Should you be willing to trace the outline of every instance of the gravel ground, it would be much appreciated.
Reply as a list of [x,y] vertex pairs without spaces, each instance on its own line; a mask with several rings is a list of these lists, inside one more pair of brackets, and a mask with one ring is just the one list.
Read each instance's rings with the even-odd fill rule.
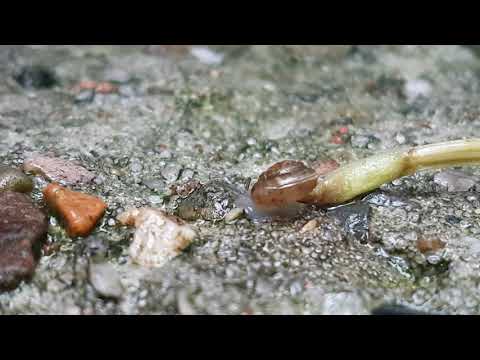
[[[314,161],[328,158],[343,163],[391,148],[480,136],[480,112],[477,104],[480,87],[480,61],[475,47],[447,46],[179,46],[144,45],[110,46],[39,45],[21,46],[3,45],[0,51],[0,165],[19,167],[31,152],[50,154],[80,164],[98,177],[93,183],[72,185],[72,189],[96,195],[105,201],[109,209],[90,237],[70,239],[59,221],[50,214],[47,245],[31,280],[0,294],[0,314],[371,314],[379,311],[445,314],[478,314],[480,309],[480,188],[477,184],[480,169],[473,167],[423,172],[395,181],[347,206],[329,210],[310,207],[292,219],[256,224],[232,212],[237,191],[244,188],[272,163],[287,159]],[[187,220],[198,234],[192,245],[160,269],[148,269],[130,263],[128,251],[135,229],[121,226],[115,218],[131,206],[160,208]],[[114,94],[73,89],[84,80],[107,81],[119,88]],[[37,176],[31,197],[39,207],[43,206],[42,179]],[[314,218],[316,223],[308,232],[301,229]]]

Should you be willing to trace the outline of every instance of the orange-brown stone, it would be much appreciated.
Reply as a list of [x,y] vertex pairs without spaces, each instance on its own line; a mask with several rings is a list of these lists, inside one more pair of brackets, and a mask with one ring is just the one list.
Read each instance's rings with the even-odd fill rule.
[[102,94],[109,94],[113,93],[117,91],[117,87],[114,85],[108,82],[101,82],[100,84],[99,82],[95,89],[96,92]]
[[94,196],[66,189],[57,184],[51,184],[43,191],[48,206],[60,216],[65,224],[68,235],[72,237],[82,236],[80,237],[88,236],[93,230],[100,219],[104,214],[107,207],[105,203],[100,199]]

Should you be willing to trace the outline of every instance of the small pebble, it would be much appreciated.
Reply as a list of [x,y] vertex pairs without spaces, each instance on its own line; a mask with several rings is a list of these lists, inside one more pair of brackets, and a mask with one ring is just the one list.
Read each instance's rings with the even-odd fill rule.
[[152,197],[151,195],[148,199],[151,204],[161,204],[163,201],[162,197],[154,195]]
[[313,219],[305,224],[304,226],[300,231],[300,233],[304,233],[309,232],[313,230],[318,227],[318,221],[315,219]]
[[32,179],[19,170],[17,169],[5,166],[0,166],[0,191],[13,191],[17,192],[28,193],[33,190],[33,183]]
[[112,69],[107,71],[105,74],[104,78],[108,81],[114,83],[120,84],[124,84],[128,83],[131,79],[131,75],[126,71],[122,69]]
[[84,89],[86,90],[82,90],[78,95],[76,95],[74,100],[75,104],[80,104],[89,103],[93,102],[93,101],[95,97],[95,91],[90,89]]
[[425,253],[434,252],[440,250],[444,248],[446,244],[442,241],[436,238],[421,238],[417,240],[417,248],[421,253]]
[[24,88],[29,89],[39,89],[50,88],[57,84],[57,80],[55,74],[49,69],[43,66],[33,65],[35,66],[26,66],[22,68],[18,74],[14,76],[15,80]]
[[190,180],[182,184],[177,185],[177,184],[171,186],[170,189],[171,190],[173,194],[179,195],[183,197],[190,195],[193,192],[201,187],[202,185],[201,183],[195,180]]
[[103,94],[111,94],[115,92],[117,92],[118,88],[114,85],[112,83],[106,82],[102,82],[98,84],[95,89],[96,93]]
[[108,253],[108,241],[107,236],[103,236],[103,234],[99,234],[97,235],[93,235],[86,238],[83,242],[85,246],[84,252],[88,257],[93,258],[97,258],[102,259],[106,257]]
[[165,188],[165,184],[163,180],[153,178],[149,178],[142,181],[142,184],[149,188],[151,190],[155,191],[159,191]]
[[217,65],[222,63],[224,56],[221,54],[215,52],[205,47],[194,47],[190,49],[191,53],[194,57],[195,57],[201,62],[205,64],[212,65]]
[[134,97],[136,94],[135,90],[131,86],[125,85],[121,86],[120,86],[118,90],[119,95],[120,95],[127,98],[132,97]]
[[351,145],[355,148],[367,148],[367,147],[371,140],[371,138],[370,136],[360,135],[356,135],[351,138]]
[[163,177],[168,183],[172,183],[178,180],[179,175],[181,170],[182,170],[180,166],[175,164],[170,164],[172,165],[167,165],[161,172],[161,173]]
[[23,170],[32,173],[42,175],[48,180],[61,183],[66,185],[83,184],[90,183],[95,177],[95,175],[83,167],[62,159],[38,154],[34,153],[35,154],[30,154],[23,164]]
[[433,181],[437,184],[442,186],[446,188],[448,192],[465,192],[470,190],[474,188],[477,182],[475,178],[464,173],[459,171],[449,170],[435,174]]
[[398,144],[403,145],[401,144],[405,144],[406,140],[406,138],[403,134],[399,133],[395,136],[395,140],[396,140]]
[[123,287],[117,272],[111,264],[107,263],[100,263],[98,264],[90,264],[89,269],[89,279],[91,284],[97,292],[101,297],[116,299],[121,298],[124,292],[124,287]]
[[405,82],[404,93],[406,98],[410,101],[412,101],[421,96],[427,97],[431,94],[432,90],[432,86],[428,81],[421,79],[417,79],[413,80]]
[[95,90],[95,89],[97,86],[97,81],[85,80],[78,83],[78,85],[74,87],[76,91],[89,90]]
[[195,231],[184,221],[177,217],[170,215],[159,209],[146,208],[140,209],[131,209],[120,215],[117,219],[122,225],[135,226],[136,228],[133,241],[129,249],[130,257],[134,263],[147,267],[161,267],[169,261],[180,254],[184,249],[190,245],[196,236]]
[[234,221],[238,219],[243,215],[244,211],[244,209],[240,208],[234,208],[226,214],[224,218],[225,222],[229,223]]
[[431,255],[427,257],[427,262],[432,265],[436,265],[440,263],[442,259],[440,256],[436,255]]
[[46,202],[50,208],[59,214],[65,224],[67,232],[70,237],[75,237],[79,236],[84,237],[91,233],[100,219],[103,216],[107,206],[102,200],[94,196],[78,192],[71,191],[56,184],[49,184],[43,192],[45,197]]

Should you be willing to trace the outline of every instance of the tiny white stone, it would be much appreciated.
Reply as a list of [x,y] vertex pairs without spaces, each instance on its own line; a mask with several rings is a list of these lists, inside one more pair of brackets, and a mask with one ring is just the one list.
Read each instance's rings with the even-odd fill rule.
[[124,289],[120,281],[119,276],[113,266],[108,263],[103,263],[99,264],[90,264],[89,275],[90,282],[97,292],[101,295],[106,297],[115,298],[120,298],[124,291]]
[[429,96],[432,91],[432,87],[430,83],[428,81],[420,79],[414,79],[416,80],[411,80],[406,82],[405,87],[405,96],[406,96],[408,100],[412,101],[416,99],[417,97],[421,96],[425,96],[425,97]]
[[229,223],[234,221],[241,217],[243,215],[244,211],[244,209],[242,208],[234,208],[226,214],[224,218],[225,222]]
[[133,262],[142,266],[149,267],[161,267],[169,261],[180,254],[185,248],[189,246],[196,236],[195,231],[187,224],[183,220],[168,214],[161,210],[150,208],[144,208],[140,209],[131,209],[120,215],[117,219],[124,225],[133,225],[137,228],[134,235],[134,239],[129,249],[129,255]]
[[190,50],[192,55],[196,57],[199,61],[205,64],[212,65],[217,65],[221,63],[222,63],[224,57],[223,54],[220,54],[213,51],[205,47],[194,47]]

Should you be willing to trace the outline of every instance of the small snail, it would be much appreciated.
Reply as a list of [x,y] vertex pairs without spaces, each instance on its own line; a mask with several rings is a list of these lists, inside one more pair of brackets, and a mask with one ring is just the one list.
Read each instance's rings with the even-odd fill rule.
[[308,167],[302,162],[298,161],[286,160],[275,164],[262,174],[260,176],[257,182],[253,187],[251,191],[252,199],[258,208],[268,209],[281,207],[293,202],[298,202],[314,189],[317,183],[317,174],[314,169]]
[[411,175],[417,171],[429,169],[480,164],[480,139],[471,139],[446,142],[410,148],[390,150],[380,154],[340,166],[335,161],[319,162],[309,167],[300,161],[287,160],[275,164],[263,173],[251,190],[251,199],[241,199],[240,204],[248,208],[247,213],[250,217],[255,219],[277,214],[289,213],[303,204],[311,204],[321,206],[339,205],[355,198],[360,195],[374,190],[384,184],[401,177]]

